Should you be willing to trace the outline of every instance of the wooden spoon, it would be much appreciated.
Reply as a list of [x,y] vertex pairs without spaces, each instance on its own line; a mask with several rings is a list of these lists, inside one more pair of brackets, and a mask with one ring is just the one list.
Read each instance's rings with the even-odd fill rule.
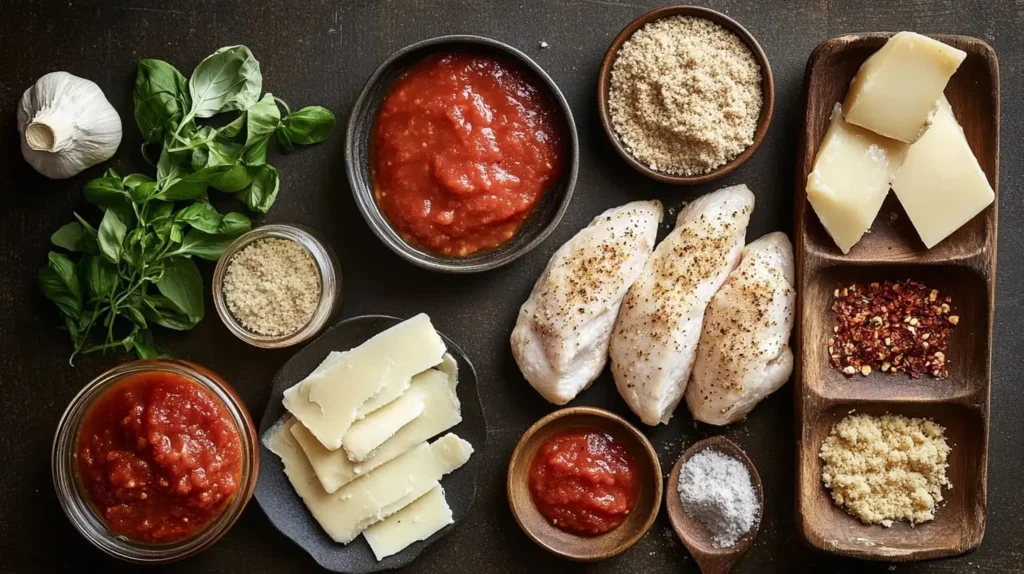
[[686,450],[674,466],[665,487],[668,516],[674,530],[696,561],[704,574],[727,574],[733,566],[751,546],[757,534],[760,521],[760,516],[750,531],[741,538],[732,547],[724,548],[715,547],[711,533],[704,525],[685,511],[680,500],[678,487],[680,470],[683,464],[694,455],[707,449],[714,450],[737,459],[748,469],[761,512],[763,512],[763,494],[761,481],[758,472],[744,451],[730,439],[720,436],[716,436],[696,442]]

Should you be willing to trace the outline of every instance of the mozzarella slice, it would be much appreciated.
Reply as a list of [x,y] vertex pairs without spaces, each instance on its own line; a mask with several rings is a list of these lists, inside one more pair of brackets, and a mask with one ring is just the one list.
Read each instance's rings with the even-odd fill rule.
[[425,540],[446,526],[454,522],[452,511],[445,499],[442,487],[438,484],[426,494],[396,513],[366,529],[363,534],[378,561],[401,551],[416,542]]
[[374,450],[363,462],[350,462],[344,449],[332,451],[327,449],[302,425],[292,426],[294,437],[305,453],[324,489],[328,492],[333,492],[356,478],[401,455],[418,444],[461,423],[461,406],[456,394],[457,380],[454,376],[455,370],[455,361],[446,355],[439,368],[448,370],[451,374],[431,369],[417,375],[406,393],[422,397],[424,408],[422,413]]
[[[283,425],[269,438],[268,445],[283,461],[286,474],[296,491],[319,523],[332,539],[343,544],[351,542],[367,527],[395,513],[436,487],[440,478],[465,464],[473,451],[472,445],[453,434],[448,434],[431,444],[424,442],[397,458],[333,493],[327,493],[319,483],[311,466],[287,425]],[[292,422],[291,427],[297,426],[298,422]]]
[[364,418],[353,423],[343,438],[342,446],[349,459],[355,462],[363,461],[378,447],[404,426],[419,416],[424,411],[424,401],[420,393],[406,393],[396,400],[371,413]]
[[375,336],[356,348],[337,357],[323,371],[315,371],[307,378],[284,392],[284,406],[329,450],[336,450],[341,446],[343,437],[358,416],[360,406],[384,391],[396,385],[400,387],[415,375],[440,363],[445,350],[445,345],[425,314],[420,314]]

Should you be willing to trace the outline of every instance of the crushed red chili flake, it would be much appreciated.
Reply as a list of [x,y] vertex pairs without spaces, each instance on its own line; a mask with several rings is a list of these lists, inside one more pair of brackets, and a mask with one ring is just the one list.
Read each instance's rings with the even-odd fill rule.
[[947,350],[949,334],[959,321],[958,315],[951,315],[951,299],[919,282],[909,280],[874,282],[866,286],[854,284],[834,290],[832,309],[837,320],[828,344],[831,365],[848,376],[860,373],[866,377],[875,369],[894,375],[901,371],[916,379],[926,373],[936,378],[949,377]]

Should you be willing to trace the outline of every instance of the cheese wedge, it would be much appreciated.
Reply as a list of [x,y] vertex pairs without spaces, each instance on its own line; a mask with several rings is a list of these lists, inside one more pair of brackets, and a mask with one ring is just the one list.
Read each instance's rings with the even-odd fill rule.
[[994,202],[994,192],[970,147],[962,129],[955,117],[948,101],[943,96],[931,127],[920,139],[910,147],[903,165],[893,180],[893,189],[926,247],[932,248]]
[[413,376],[440,363],[445,350],[445,345],[425,314],[420,314],[373,337],[358,347],[342,354],[324,370],[315,372],[284,392],[284,405],[328,450],[336,450],[341,446],[343,437],[358,415],[359,407],[389,386],[402,385]]
[[[416,376],[406,394],[415,394],[422,397],[424,405],[423,412],[382,444],[362,463],[349,461],[344,449],[332,451],[326,449],[303,425],[293,425],[292,430],[294,437],[305,453],[324,489],[328,492],[334,492],[344,485],[397,457],[418,444],[461,423],[461,406],[456,393],[457,379],[443,372],[432,369]],[[441,366],[455,363],[446,359]]]
[[425,540],[448,525],[453,523],[453,514],[445,498],[442,487],[438,484],[426,494],[396,513],[364,530],[363,534],[378,561],[401,551],[416,542]]
[[401,428],[419,416],[424,411],[424,401],[421,393],[406,393],[396,400],[371,413],[364,418],[353,423],[343,438],[342,445],[349,459],[355,462],[362,462],[377,448]]
[[[472,445],[453,434],[448,434],[431,444],[424,442],[397,458],[333,493],[328,493],[322,488],[302,450],[285,424],[268,439],[268,447],[283,460],[285,472],[293,486],[313,515],[330,537],[337,542],[347,544],[357,537],[365,528],[395,513],[436,487],[442,477],[465,464],[473,452]],[[292,427],[299,425],[298,421],[290,423]]]
[[844,254],[849,252],[871,226],[887,195],[893,175],[903,162],[908,145],[879,135],[844,121],[841,107],[837,104],[833,111],[830,123],[816,157],[813,170],[808,176],[806,188],[808,200],[824,227]]
[[938,101],[951,77],[965,58],[966,53],[936,40],[911,32],[899,32],[863,64],[852,82],[843,106],[849,123],[863,127],[884,136],[909,143],[917,141],[929,126]]

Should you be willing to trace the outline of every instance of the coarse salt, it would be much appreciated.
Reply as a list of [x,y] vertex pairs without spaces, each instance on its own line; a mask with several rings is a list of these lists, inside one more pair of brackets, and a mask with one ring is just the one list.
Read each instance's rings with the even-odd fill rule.
[[712,535],[714,546],[721,548],[732,547],[759,522],[761,507],[753,488],[750,475],[745,465],[735,458],[710,449],[697,453],[684,463],[680,470],[678,487],[681,503],[685,511],[706,526]]

